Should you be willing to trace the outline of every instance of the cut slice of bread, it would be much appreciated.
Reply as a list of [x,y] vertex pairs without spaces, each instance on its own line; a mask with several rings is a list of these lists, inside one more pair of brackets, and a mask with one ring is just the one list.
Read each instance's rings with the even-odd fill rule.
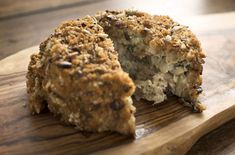
[[135,132],[135,118],[134,116],[135,108],[132,104],[131,96],[134,92],[135,86],[128,74],[123,71],[118,60],[117,52],[114,50],[112,42],[103,31],[103,28],[97,24],[95,18],[87,17],[83,19],[66,22],[59,26],[51,36],[40,45],[40,52],[32,56],[27,77],[27,82],[28,92],[30,96],[29,106],[33,113],[40,113],[46,107],[55,114],[60,116],[64,122],[75,125],[78,129],[88,131],[116,131],[125,134],[129,134],[133,135]]

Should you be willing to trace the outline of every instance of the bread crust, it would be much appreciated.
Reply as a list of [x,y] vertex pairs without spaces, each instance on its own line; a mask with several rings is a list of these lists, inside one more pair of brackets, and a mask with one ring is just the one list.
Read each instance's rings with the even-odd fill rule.
[[40,113],[46,105],[54,114],[59,115],[64,122],[75,125],[81,130],[92,131],[106,131],[108,130],[117,131],[124,134],[135,134],[135,120],[134,116],[135,108],[132,104],[131,96],[135,90],[135,86],[128,74],[123,71],[118,61],[117,52],[114,50],[112,42],[103,31],[103,28],[99,26],[94,18],[88,16],[82,19],[69,21],[65,22],[56,29],[54,33],[45,41],[40,46],[40,53],[32,56],[29,66],[29,71],[27,75],[27,85],[30,96],[30,101],[29,106],[33,113]]

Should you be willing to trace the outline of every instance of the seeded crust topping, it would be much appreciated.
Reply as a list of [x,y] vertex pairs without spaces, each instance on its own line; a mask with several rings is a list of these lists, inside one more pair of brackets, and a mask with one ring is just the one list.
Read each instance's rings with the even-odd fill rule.
[[134,83],[127,74],[122,69],[118,60],[117,52],[114,50],[112,42],[104,32],[102,27],[98,25],[96,19],[89,16],[81,19],[65,22],[56,29],[54,33],[45,41],[40,46],[40,50],[39,54],[32,55],[27,76],[27,85],[30,96],[30,101],[29,106],[33,113],[40,113],[46,105],[55,115],[60,115],[62,120],[70,124],[76,125],[77,129],[89,131],[106,131],[108,130],[117,131],[124,134],[135,134],[135,120],[134,116],[135,108],[132,104],[132,100],[130,97],[133,93],[135,89]]
[[130,10],[124,11],[107,11],[99,13],[93,17],[88,16],[84,18],[65,22],[60,25],[51,36],[40,45],[40,52],[31,56],[31,60],[28,68],[27,79],[27,89],[29,96],[29,107],[33,113],[39,113],[46,107],[56,115],[60,116],[62,121],[74,125],[80,130],[100,132],[103,131],[115,131],[132,136],[135,132],[135,108],[132,104],[132,94],[138,99],[145,99],[151,101],[156,104],[165,100],[169,94],[173,94],[182,98],[182,100],[191,105],[195,111],[201,112],[205,107],[197,101],[198,96],[202,91],[201,87],[202,80],[201,76],[202,72],[205,54],[203,53],[199,42],[193,33],[186,27],[175,22],[167,16],[153,16],[142,12]]
[[[157,47],[161,50],[165,50],[165,47],[170,48],[176,52],[181,52],[188,53],[187,55],[183,55],[189,59],[196,57],[201,59],[205,57],[205,54],[203,53],[198,40],[194,34],[189,30],[187,26],[180,25],[179,23],[173,21],[170,17],[166,16],[150,15],[146,13],[132,10],[128,10],[126,11],[109,11],[98,13],[96,17],[100,25],[105,29],[107,29],[111,27],[117,30],[120,29],[125,29],[130,32],[125,32],[124,36],[126,40],[130,40],[131,37],[130,34],[135,34],[135,36],[140,36],[144,37],[144,43],[149,44],[150,47]],[[146,55],[151,53],[140,53]]]

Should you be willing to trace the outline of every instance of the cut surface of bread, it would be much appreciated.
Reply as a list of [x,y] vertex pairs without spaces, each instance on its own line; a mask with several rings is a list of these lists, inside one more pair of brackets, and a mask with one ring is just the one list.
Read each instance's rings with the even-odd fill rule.
[[119,60],[124,71],[128,72],[136,85],[136,90],[135,95],[137,99],[141,98],[152,101],[156,104],[161,102],[167,99],[167,95],[172,94],[182,98],[186,102],[191,104],[195,111],[201,112],[204,108],[202,104],[197,100],[198,96],[202,91],[201,87],[202,81],[202,77],[201,77],[205,54],[203,53],[198,40],[194,34],[185,26],[180,25],[167,16],[154,16],[138,11],[126,10],[128,11],[108,11],[97,14],[98,23],[103,27],[105,32],[109,35],[112,40],[119,55]]

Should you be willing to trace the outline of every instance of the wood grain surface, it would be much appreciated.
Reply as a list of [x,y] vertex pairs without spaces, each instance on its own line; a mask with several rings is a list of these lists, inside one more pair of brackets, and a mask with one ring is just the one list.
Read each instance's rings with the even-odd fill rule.
[[235,11],[235,0],[229,0],[224,1],[218,0],[196,0],[198,1],[190,0],[149,0],[146,2],[143,0],[76,0],[68,0],[64,1],[60,0],[38,0],[40,1],[32,0],[0,0],[0,59],[4,58],[22,49],[38,44],[48,36],[58,24],[65,20],[74,19],[88,15],[94,15],[98,11],[109,9],[139,9],[154,14],[162,14],[169,15],[177,20],[178,17],[189,18],[196,15],[218,12],[231,11],[231,10]]
[[[76,130],[71,126],[66,126],[62,124],[48,112],[35,116],[30,115],[27,106],[27,97],[25,83],[25,76],[30,54],[38,51],[38,46],[27,49],[0,61],[0,131],[1,135],[0,144],[0,154],[84,154],[88,153],[101,154],[140,154],[144,153],[155,154],[185,154],[190,148],[200,137],[235,117],[235,40],[234,36],[235,32],[234,22],[230,20],[220,24],[217,22],[226,19],[235,19],[235,13],[229,14],[221,14],[217,15],[200,17],[183,21],[182,22],[190,26],[198,35],[207,54],[205,68],[203,74],[204,81],[203,86],[204,92],[199,99],[207,106],[207,110],[201,114],[192,113],[189,108],[183,106],[177,98],[173,97],[158,106],[153,106],[149,103],[143,104],[147,101],[135,102],[137,109],[136,117],[137,123],[136,139],[132,139],[118,134],[108,132],[99,134],[80,132]],[[212,30],[206,25],[215,25]]]
[[[39,13],[46,12],[53,10],[57,10],[76,6],[80,6],[95,2],[94,0],[68,0],[64,1],[60,0],[49,0],[51,1],[45,0],[36,1],[28,0],[24,0],[18,1],[12,0],[8,0],[6,1],[2,1],[0,2],[1,6],[0,13],[0,19],[3,19],[16,18],[19,16],[21,16]],[[103,0],[96,0],[97,2],[101,2]]]

